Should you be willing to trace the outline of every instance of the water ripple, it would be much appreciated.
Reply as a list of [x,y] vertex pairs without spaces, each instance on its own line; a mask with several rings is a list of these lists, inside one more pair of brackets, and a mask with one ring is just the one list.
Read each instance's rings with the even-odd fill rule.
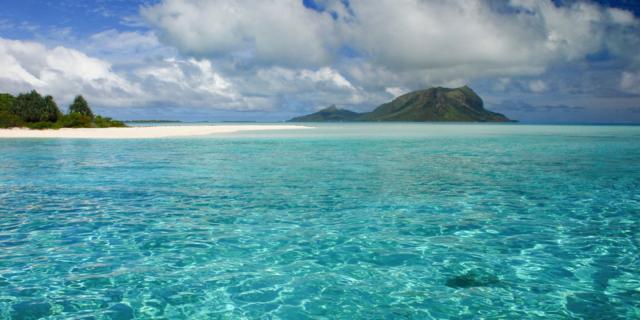
[[470,318],[563,319],[628,319],[640,317],[640,162],[638,127],[604,127],[460,126],[461,133],[444,126],[427,127],[390,125],[375,127],[368,136],[349,126],[324,126],[310,133],[232,136],[220,138],[108,141],[90,140],[0,140],[0,319],[182,319],[193,318],[234,319],[253,318],[276,319],[466,319]]

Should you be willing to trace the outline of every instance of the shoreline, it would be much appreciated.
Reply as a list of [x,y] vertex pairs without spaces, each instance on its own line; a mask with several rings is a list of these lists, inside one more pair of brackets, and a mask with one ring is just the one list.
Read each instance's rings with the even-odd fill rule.
[[135,127],[113,128],[68,128],[39,130],[23,128],[0,129],[0,139],[41,138],[85,139],[139,139],[160,138],[179,137],[202,136],[231,133],[235,133],[243,131],[259,131],[282,130],[309,129],[313,127],[298,125],[272,125],[209,125],[187,126],[149,126]]

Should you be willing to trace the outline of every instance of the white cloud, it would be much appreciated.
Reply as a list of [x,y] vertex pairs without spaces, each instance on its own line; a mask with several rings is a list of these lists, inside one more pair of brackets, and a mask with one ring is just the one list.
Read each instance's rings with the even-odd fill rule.
[[487,23],[492,13],[476,1],[452,2],[428,2],[413,0],[400,0],[398,1],[379,1],[374,3],[363,1],[352,1],[351,5],[354,15],[350,21],[344,25],[347,38],[375,62],[396,69],[411,69],[446,68],[468,64],[485,64],[488,68],[495,67],[495,64],[511,64],[514,56],[504,57],[506,52],[524,51],[523,48],[514,47],[510,41],[511,35],[497,23]]
[[635,18],[633,14],[631,12],[615,8],[608,8],[606,11],[614,23],[622,25],[631,25],[638,24],[638,22]]
[[72,44],[76,47],[85,49],[86,53],[109,61],[116,65],[126,65],[143,63],[149,61],[163,60],[177,55],[177,49],[162,44],[158,39],[154,32],[150,31],[143,32],[129,31],[122,32],[114,29],[109,29],[89,36],[87,39],[76,41]]
[[[71,101],[76,94],[82,94],[94,105],[110,107],[155,105],[245,111],[285,109],[290,108],[280,104],[289,101],[304,101],[315,106],[333,103],[348,103],[355,104],[365,102],[365,95],[339,72],[333,68],[302,69],[277,67],[243,70],[237,69],[227,61],[216,61],[191,58],[185,59],[174,57],[157,60],[140,61],[118,71],[107,61],[90,56],[77,50],[60,46],[51,48],[35,42],[0,39],[0,87],[5,91],[16,93],[35,89],[44,94],[52,94],[63,107]],[[114,33],[110,31],[90,37],[91,41],[107,38],[123,39],[123,50],[133,50],[137,48],[157,49],[156,43],[139,35]],[[111,41],[104,41],[105,47],[92,49],[98,52],[118,51],[119,45]],[[216,67],[225,70],[225,74]]]
[[545,92],[548,88],[548,87],[545,81],[539,80],[529,81],[529,88],[532,92],[536,93],[540,93]]
[[238,75],[235,79],[245,93],[263,95],[267,93],[274,98],[274,104],[281,100],[306,102],[304,104],[320,107],[335,104],[341,105],[363,103],[366,94],[362,89],[355,86],[339,72],[333,68],[325,67],[317,69],[298,69],[278,67],[269,67],[257,70],[254,77],[251,73],[244,75]]
[[273,0],[263,1],[241,0],[233,1],[211,0],[166,0],[159,4],[142,8],[141,15],[158,30],[161,38],[169,44],[177,47],[185,53],[197,56],[223,56],[241,60],[254,60],[282,65],[295,65],[322,64],[328,62],[332,31],[333,26],[331,16],[306,9],[300,0]]
[[327,67],[325,67],[315,71],[303,69],[300,73],[300,78],[305,80],[309,80],[316,83],[329,83],[336,86],[336,87],[350,89],[352,90],[355,89],[351,83],[347,80],[337,71]]
[[551,65],[582,59],[587,55],[611,46],[627,43],[625,39],[616,40],[607,36],[617,33],[624,33],[631,23],[638,21],[625,11],[608,9],[581,1],[561,8],[550,1],[511,1],[507,13],[493,9],[487,2],[478,0],[436,1],[402,0],[373,2],[360,0],[350,1],[350,7],[354,13],[343,25],[342,30],[349,44],[364,52],[373,62],[391,69],[397,73],[418,70],[430,74],[431,79],[442,79],[497,76],[535,75],[543,72]]
[[353,48],[376,68],[390,72],[408,81],[423,80],[419,83],[457,80],[478,77],[532,75],[541,74],[550,65],[583,58],[608,46],[617,46],[605,35],[637,24],[637,19],[627,11],[601,7],[594,4],[579,2],[566,6],[557,6],[551,1],[514,0],[507,4],[500,4],[508,10],[497,10],[486,2],[477,0],[433,1],[408,0],[376,1],[352,0],[347,8],[342,1],[330,0],[323,2],[328,11],[333,11],[337,18],[304,7],[301,1],[214,1],[194,0],[188,1],[166,0],[158,4],[144,8],[142,14],[161,35],[163,40],[185,53],[203,56],[229,56],[251,64],[315,66],[342,58],[338,49],[345,46]]
[[147,93],[145,99],[147,103],[170,104],[178,106],[203,107],[222,109],[230,109],[247,110],[256,106],[249,105],[243,101],[243,97],[236,93],[231,83],[215,70],[209,60],[203,60],[191,59],[185,60],[170,58],[149,65],[134,69],[130,78],[141,84]]
[[140,88],[112,71],[110,63],[102,60],[90,57],[79,51],[60,46],[52,48],[48,48],[41,44],[34,42],[9,40],[0,38],[0,67],[3,71],[0,75],[0,84],[4,90],[15,92],[36,89],[46,94],[51,94],[65,103],[69,101],[77,94],[82,94],[100,104],[109,105],[125,105],[131,103],[132,99],[141,94]]
[[636,94],[640,94],[640,72],[630,72],[624,71],[620,80],[620,87],[623,91]]
[[410,91],[404,88],[396,87],[388,87],[384,90],[395,98],[401,95]]
[[[126,70],[114,71],[112,64],[104,60],[91,57],[80,51],[60,46],[50,48],[36,42],[0,39],[0,82],[1,90],[17,93],[35,89],[44,94],[52,94],[62,107],[70,102],[76,94],[83,94],[93,105],[112,107],[125,107],[164,104],[185,105],[191,107],[207,107],[225,109],[247,109],[253,107],[248,100],[236,94],[228,81],[214,69],[210,61],[193,59],[181,60],[174,58],[144,63],[139,63]],[[127,44],[123,44],[125,49],[137,46],[147,47],[131,35],[125,35],[125,39],[134,39]],[[112,42],[106,42],[105,51],[114,48]],[[155,48],[155,43],[149,41],[148,48]],[[103,35],[99,35],[91,38],[100,39]]]
[[151,32],[140,33],[138,32],[120,32],[114,29],[110,29],[91,35],[89,38],[91,44],[99,48],[101,51],[116,52],[124,51],[129,52],[133,52],[154,49],[161,45],[155,35]]

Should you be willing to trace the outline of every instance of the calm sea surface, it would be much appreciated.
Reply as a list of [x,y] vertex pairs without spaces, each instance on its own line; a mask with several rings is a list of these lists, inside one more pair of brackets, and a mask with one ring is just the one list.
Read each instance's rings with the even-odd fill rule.
[[0,319],[339,319],[640,319],[640,126],[579,126],[408,124],[325,124],[309,130],[243,133],[211,137],[146,140],[0,140]]

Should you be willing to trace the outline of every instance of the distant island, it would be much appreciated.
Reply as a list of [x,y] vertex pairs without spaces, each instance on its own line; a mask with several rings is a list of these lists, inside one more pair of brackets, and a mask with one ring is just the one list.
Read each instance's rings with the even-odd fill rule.
[[439,87],[411,92],[398,97],[390,102],[380,105],[371,112],[359,113],[344,109],[339,109],[334,105],[311,114],[290,119],[289,122],[347,122],[370,121],[401,121],[424,122],[430,121],[473,122],[514,122],[502,114],[484,109],[482,99],[468,86],[458,88],[445,88]]
[[69,107],[67,114],[63,114],[58,107],[52,96],[48,95],[44,97],[40,95],[37,91],[33,90],[28,93],[22,93],[15,97],[6,93],[0,94],[0,128],[9,128],[24,127],[32,129],[88,128],[127,127],[123,122],[94,114],[86,100],[80,95],[76,96],[73,102]]

